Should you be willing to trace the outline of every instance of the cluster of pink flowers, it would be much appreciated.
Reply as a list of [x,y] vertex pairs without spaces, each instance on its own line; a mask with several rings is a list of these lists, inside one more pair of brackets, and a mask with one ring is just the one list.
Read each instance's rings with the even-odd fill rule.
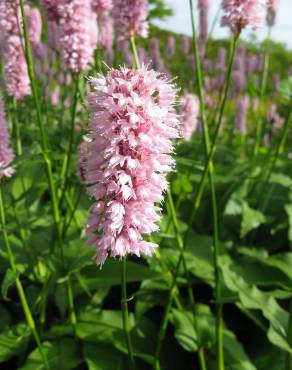
[[192,135],[196,130],[198,125],[199,113],[199,101],[197,97],[197,96],[190,94],[186,94],[181,98],[180,103],[180,109],[181,123],[182,137],[186,140],[190,140]]
[[93,21],[90,0],[63,0],[58,6],[58,12],[60,19],[59,18],[60,45],[63,68],[78,73],[84,70],[88,70],[93,60],[94,44],[97,39],[97,27],[93,30]]
[[270,106],[267,114],[267,118],[268,122],[272,125],[274,129],[280,129],[283,125],[285,121],[284,118],[279,115],[276,104],[271,104],[271,106]]
[[208,15],[209,5],[209,0],[199,0],[198,3],[199,10],[200,28],[200,45],[205,44],[206,40],[207,42],[208,32]]
[[[156,223],[160,218],[158,204],[163,201],[163,193],[167,188],[166,174],[173,169],[174,162],[170,155],[174,149],[170,140],[179,137],[178,127],[179,123],[173,106],[176,92],[172,84],[163,75],[143,67],[137,70],[131,70],[124,68],[120,70],[111,69],[106,77],[102,75],[90,79],[91,85],[95,91],[88,95],[92,113],[89,129],[89,138],[87,147],[81,149],[82,155],[80,162],[84,169],[82,175],[87,186],[88,193],[95,201],[91,208],[87,226],[88,244],[96,247],[96,260],[101,266],[109,255],[113,257],[134,254],[138,256],[142,254],[151,255],[158,245],[144,240],[142,234],[150,234],[158,229]],[[83,160],[85,151],[87,158]]]
[[46,15],[49,20],[52,21],[56,22],[58,20],[59,16],[58,8],[58,4],[62,3],[62,0],[40,0],[41,5],[45,10]]
[[10,165],[14,157],[14,152],[10,149],[9,145],[10,141],[8,131],[8,127],[7,122],[5,118],[4,108],[2,98],[0,93],[0,181],[2,177],[10,177],[14,172],[14,171]]
[[[23,43],[21,31],[21,25],[18,20],[21,18],[19,5],[17,5],[14,1],[8,0],[2,0],[0,3],[0,32],[5,42],[3,42],[3,53],[5,77],[8,94],[18,100],[23,98],[25,96],[30,94],[30,85],[26,62],[23,47]],[[26,12],[29,10],[26,7]]]
[[148,33],[148,24],[146,20],[147,16],[147,0],[113,0],[113,10],[114,26],[119,39],[128,39],[135,36],[147,37]]
[[264,4],[263,0],[222,0],[222,7],[225,13],[222,19],[222,26],[228,26],[235,35],[239,34],[242,30],[248,26],[250,26],[254,29],[258,28],[262,25],[263,19]]

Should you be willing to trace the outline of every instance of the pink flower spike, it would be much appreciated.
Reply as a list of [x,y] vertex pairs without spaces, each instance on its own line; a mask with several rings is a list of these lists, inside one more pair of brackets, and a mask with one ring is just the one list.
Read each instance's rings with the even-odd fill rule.
[[143,234],[150,234],[158,229],[157,223],[160,219],[158,204],[163,201],[163,192],[169,187],[165,177],[173,168],[174,162],[171,156],[173,149],[171,139],[179,138],[179,122],[173,106],[175,99],[176,92],[173,86],[163,75],[143,67],[137,70],[123,69],[111,69],[106,76],[100,75],[96,78],[90,78],[91,85],[94,90],[88,97],[92,111],[87,142],[80,147],[79,158],[79,172],[82,182],[86,184],[88,193],[94,200],[88,219],[87,228],[88,243],[96,248],[96,260],[99,265],[103,264],[108,256],[117,257],[122,257],[128,254],[134,254],[138,256],[142,254],[149,255],[153,254],[157,245],[143,240]]
[[190,94],[186,94],[181,98],[180,105],[181,124],[182,132],[182,137],[186,140],[190,140],[193,133],[196,131],[198,123],[199,113],[199,101],[197,97],[197,96]]
[[64,69],[77,73],[90,69],[90,65],[93,61],[94,45],[93,39],[98,37],[92,34],[92,12],[90,2],[90,0],[63,0],[58,6],[58,11],[60,18],[59,24],[61,57]]
[[147,10],[147,0],[113,0],[113,9],[114,27],[119,39],[129,39],[133,36],[147,37],[148,33]]
[[274,25],[275,25],[276,17],[279,5],[279,0],[267,0],[267,23],[270,27]]
[[225,13],[223,17],[221,22],[222,26],[228,26],[234,34],[238,35],[242,30],[248,26],[252,27],[255,30],[259,28],[263,24],[264,0],[222,0],[222,7]]

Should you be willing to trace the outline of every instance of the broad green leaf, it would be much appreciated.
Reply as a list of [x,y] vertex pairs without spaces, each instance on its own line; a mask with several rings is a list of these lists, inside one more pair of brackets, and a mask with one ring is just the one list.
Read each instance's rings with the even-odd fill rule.
[[123,370],[123,363],[122,354],[112,346],[101,343],[95,344],[84,342],[83,351],[84,358],[88,367],[88,370]]
[[265,318],[269,321],[270,325],[268,333],[268,337],[272,343],[287,351],[292,353],[292,350],[287,341],[287,335],[286,331],[288,326],[288,314],[269,293],[261,292],[256,286],[249,284],[240,276],[236,273],[225,263],[221,263],[221,268],[226,286],[232,291],[238,293],[239,298],[243,306],[249,309],[260,310]]
[[292,184],[292,178],[284,174],[280,173],[272,173],[272,174],[269,181],[273,183],[276,183],[285,187],[291,188]]
[[[76,332],[78,337],[83,340],[94,343],[99,342],[110,344],[123,353],[127,353],[127,348],[124,335],[122,321],[122,311],[101,310],[101,311],[89,308],[80,315],[76,328]],[[156,337],[157,333],[152,323],[148,320],[143,318],[135,325],[134,318],[131,314],[130,319],[132,330],[131,332],[134,354],[139,357],[152,364],[155,343],[152,338]]]
[[[59,340],[52,342],[47,342],[43,343],[44,350],[47,356],[51,369],[66,370],[76,369],[81,362],[81,360],[78,355],[79,350],[77,342],[70,338],[64,337]],[[18,370],[45,370],[45,369],[39,350],[36,348],[29,356],[24,366]]]
[[285,97],[290,98],[292,97],[292,78],[291,76],[285,80],[280,81],[279,85],[278,86],[278,90],[281,95]]
[[11,316],[7,309],[4,306],[0,305],[0,332],[2,331],[10,324]]
[[252,258],[252,259],[257,261],[262,264],[277,268],[285,274],[286,274],[289,279],[292,279],[292,252],[279,253],[269,256],[268,252],[264,249],[253,248],[249,247],[241,247],[237,249],[241,253]]
[[26,350],[26,346],[29,340],[31,335],[31,331],[27,325],[23,323],[19,323],[18,325],[9,328],[0,333],[0,363],[4,362],[14,356],[18,355]]
[[261,225],[266,222],[266,218],[264,214],[257,210],[253,209],[249,206],[247,202],[243,201],[242,206],[242,218],[240,235],[241,237],[242,238],[252,230],[256,229],[257,228]]
[[172,184],[172,189],[175,194],[180,194],[181,192],[185,193],[189,193],[193,191],[193,186],[191,182],[189,180],[187,175],[185,174],[181,174]]
[[10,269],[8,269],[5,274],[4,278],[1,285],[1,293],[4,300],[9,300],[7,294],[10,287],[15,284],[16,281],[20,274],[13,271]]
[[97,341],[107,343],[113,343],[116,337],[122,330],[122,317],[120,311],[103,310],[91,309],[89,308],[81,313],[76,328],[76,332],[78,337],[83,340],[96,342]]
[[[99,268],[95,265],[85,267],[82,271],[82,276],[84,282],[90,290],[114,285],[120,285],[121,281],[122,268],[122,264],[117,260],[109,259],[105,264],[102,269]],[[151,279],[159,277],[161,275],[157,272],[153,271],[148,267],[139,263],[127,261],[127,282],[139,282],[145,279]]]
[[274,346],[270,345],[269,347],[265,348],[265,351],[255,358],[255,362],[257,370],[276,370],[285,369],[286,355],[286,353]]
[[[195,352],[198,348],[198,334],[194,328],[194,321],[192,313],[186,310],[182,310],[172,309],[172,316],[175,329],[175,337],[184,349],[190,352]],[[257,370],[251,362],[240,343],[232,332],[226,329],[223,329],[223,339],[226,365],[231,369],[242,370]],[[202,305],[197,305],[197,324],[200,331],[201,343],[207,348],[212,346],[212,350],[215,351],[215,320],[208,306]]]

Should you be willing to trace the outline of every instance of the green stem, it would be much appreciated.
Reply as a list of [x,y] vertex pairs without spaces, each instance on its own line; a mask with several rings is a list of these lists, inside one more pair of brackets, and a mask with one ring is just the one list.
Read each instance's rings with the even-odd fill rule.
[[140,67],[140,63],[137,51],[136,45],[135,38],[132,36],[130,40],[132,51],[133,56],[134,60],[134,68],[135,68],[139,69]]
[[131,370],[135,370],[136,369],[134,356],[132,344],[130,330],[131,332],[130,324],[128,306],[127,289],[126,284],[127,286],[126,279],[126,258],[125,256],[122,260],[122,269],[121,290],[121,298],[122,296],[121,303],[122,312],[123,326],[124,332],[130,363]]
[[[267,84],[269,65],[269,49],[268,47],[265,51],[264,56],[264,67],[262,77],[260,94],[259,111],[259,116],[257,117],[256,124],[256,140],[253,153],[252,167],[252,171],[257,161],[257,158],[261,141],[262,133],[263,117],[262,119],[263,114],[262,109],[263,111],[263,103],[266,90]],[[267,39],[269,43],[270,40],[271,34],[271,29],[269,26],[268,31],[268,35]]]
[[66,190],[68,185],[68,181],[70,172],[70,167],[73,148],[74,142],[75,127],[76,109],[77,111],[78,96],[79,74],[78,74],[74,76],[73,75],[74,83],[73,103],[72,106],[71,115],[70,132],[68,146],[66,154],[63,161],[64,173],[62,191],[59,208],[60,208],[61,210],[64,199]]
[[[196,65],[196,69],[198,88],[198,92],[200,104],[200,111],[203,128],[203,134],[205,150],[205,155],[210,157],[205,168],[209,169],[209,181],[211,192],[212,213],[213,219],[213,259],[215,275],[215,289],[216,311],[216,333],[217,355],[217,370],[224,370],[223,334],[222,307],[220,302],[221,294],[221,289],[219,275],[219,263],[218,259],[219,255],[219,240],[218,219],[218,215],[214,175],[214,171],[210,147],[210,142],[207,122],[205,112],[205,104],[203,96],[203,88],[202,75],[198,47],[198,42],[195,24],[195,19],[193,1],[189,0],[193,37],[193,45]],[[224,105],[226,99],[223,98],[222,106]],[[221,109],[219,113],[223,115],[223,109]],[[219,116],[219,118],[219,124],[221,121]],[[210,160],[210,166],[208,164]],[[213,145],[215,147],[214,142]]]
[[[21,281],[17,276],[16,281],[16,285],[19,297],[21,302],[22,308],[26,318],[28,324],[33,334],[34,338],[39,350],[46,370],[51,370],[44,350],[37,331],[34,320],[29,307],[27,301],[23,287]],[[6,224],[4,207],[1,183],[0,186],[0,219],[4,241],[5,246],[11,268],[14,274],[18,276],[18,272],[15,261],[14,256],[11,249],[9,240],[8,235],[6,229]]]
[[171,192],[168,190],[168,203],[172,221],[178,245],[180,246],[180,250],[182,255],[182,261],[184,270],[187,277],[187,282],[188,292],[192,309],[192,312],[194,327],[197,334],[198,342],[198,354],[200,365],[201,370],[207,370],[206,363],[204,349],[201,343],[201,336],[200,329],[197,318],[197,307],[192,287],[190,276],[187,267],[186,261],[183,252],[185,248],[184,246],[184,242],[181,238],[179,232],[178,223],[174,204]]
[[[53,178],[52,168],[51,161],[48,154],[48,147],[46,134],[44,128],[41,111],[40,101],[34,73],[34,69],[32,55],[30,46],[29,35],[25,13],[24,8],[24,0],[19,0],[21,11],[22,23],[25,45],[25,54],[27,65],[31,86],[32,94],[37,115],[37,122],[40,134],[42,152],[44,163],[45,163],[47,176],[52,205],[53,213],[53,217],[55,225],[57,231],[58,243],[64,267],[65,267],[64,255],[62,239],[61,235],[60,222],[60,213],[58,203],[56,190]],[[70,317],[74,316],[76,312],[71,312]],[[68,283],[70,286],[70,280],[68,277]],[[74,328],[74,321],[71,321]],[[69,291],[68,294],[69,297]]]
[[[272,186],[267,193],[264,191],[266,187],[269,182],[274,169],[278,160],[280,156],[284,151],[288,133],[290,127],[292,111],[292,100],[290,103],[288,115],[282,130],[281,138],[279,142],[276,150],[271,160],[267,170],[266,175],[260,187],[259,192],[257,207],[260,211],[265,212],[266,209],[269,203],[270,198],[273,193],[274,188]],[[255,238],[257,234],[257,230],[254,230],[251,236],[250,242],[253,243]],[[263,203],[261,203],[264,197]]]
[[200,181],[195,202],[195,210],[199,208],[204,190],[205,188],[207,175],[212,172],[212,160],[216,150],[216,145],[220,130],[223,121],[223,117],[227,100],[231,82],[231,78],[233,66],[236,47],[238,39],[238,36],[233,38],[231,42],[230,52],[230,56],[226,78],[222,101],[220,105],[218,121],[217,122],[211,147],[209,147],[206,164],[205,163],[203,174]]
[[52,169],[51,162],[48,155],[48,151],[47,140],[44,128],[43,123],[41,112],[40,102],[35,79],[33,64],[32,56],[30,47],[29,36],[28,32],[26,19],[24,11],[24,0],[19,0],[21,9],[23,30],[25,43],[25,53],[30,80],[32,93],[37,115],[37,122],[40,134],[41,143],[43,159],[45,164],[47,173],[48,181],[52,204],[54,220],[57,228],[58,228],[60,217],[57,200],[55,187],[53,179]]
[[18,117],[17,102],[15,98],[14,97],[13,102],[14,118],[13,122],[14,122],[15,135],[16,141],[16,152],[17,156],[18,156],[22,155],[23,151],[22,150],[22,144],[21,140],[19,122]]

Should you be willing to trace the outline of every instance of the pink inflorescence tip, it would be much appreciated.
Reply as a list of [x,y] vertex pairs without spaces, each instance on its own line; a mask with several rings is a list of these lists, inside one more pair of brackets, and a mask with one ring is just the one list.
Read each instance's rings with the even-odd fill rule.
[[279,0],[267,0],[267,23],[270,27],[274,25],[275,25],[276,17],[279,5]]
[[[22,26],[19,21],[21,17],[19,5],[15,1],[7,0],[2,0],[0,3],[0,29],[1,37],[6,40],[3,44],[3,54],[5,78],[8,94],[18,100],[22,99],[25,96],[30,94],[30,86],[28,72],[24,53],[23,42],[21,31]],[[28,7],[25,7],[25,12],[28,13]]]
[[92,12],[90,2],[89,0],[63,0],[58,6],[58,11],[60,18],[59,24],[61,57],[64,68],[76,73],[89,69],[90,65],[93,61],[94,46],[92,40],[93,39],[92,32]]
[[10,166],[12,161],[14,157],[14,154],[12,150],[9,146],[10,142],[8,131],[8,127],[7,122],[5,118],[3,101],[2,100],[1,93],[0,96],[0,181],[2,177],[10,177],[14,172],[13,168]]
[[[176,91],[171,83],[164,76],[152,70],[143,67],[137,70],[123,69],[111,69],[106,76],[100,75],[96,78],[90,78],[91,85],[95,91],[89,94],[88,99],[92,110],[87,143],[80,150],[81,155],[80,162],[82,169],[82,181],[86,183],[88,194],[95,199],[91,208],[87,226],[88,244],[96,247],[96,260],[99,265],[103,264],[108,256],[117,257],[122,257],[128,254],[149,255],[153,254],[157,245],[153,243],[143,240],[143,234],[150,234],[158,229],[156,222],[160,220],[160,209],[159,205],[163,200],[163,192],[169,187],[165,176],[174,168],[174,162],[171,156],[173,149],[171,139],[179,137],[179,122],[173,106],[175,99]],[[84,152],[87,157],[84,161]]]
[[51,21],[55,22],[58,20],[59,16],[58,8],[58,4],[62,3],[62,0],[40,0],[41,6],[44,8],[46,15],[50,22]]
[[254,30],[258,28],[262,25],[263,21],[264,0],[222,0],[222,7],[225,13],[222,19],[221,24],[224,26],[228,26],[234,34],[239,34],[242,30],[248,26],[252,27]]
[[197,97],[197,96],[188,93],[183,96],[182,97],[180,103],[180,111],[181,121],[182,137],[186,140],[190,140],[193,133],[196,131],[198,123],[199,113],[199,101]]
[[113,0],[113,10],[114,26],[119,39],[128,39],[136,36],[147,37],[148,33],[148,22],[146,21],[147,15],[147,0]]

